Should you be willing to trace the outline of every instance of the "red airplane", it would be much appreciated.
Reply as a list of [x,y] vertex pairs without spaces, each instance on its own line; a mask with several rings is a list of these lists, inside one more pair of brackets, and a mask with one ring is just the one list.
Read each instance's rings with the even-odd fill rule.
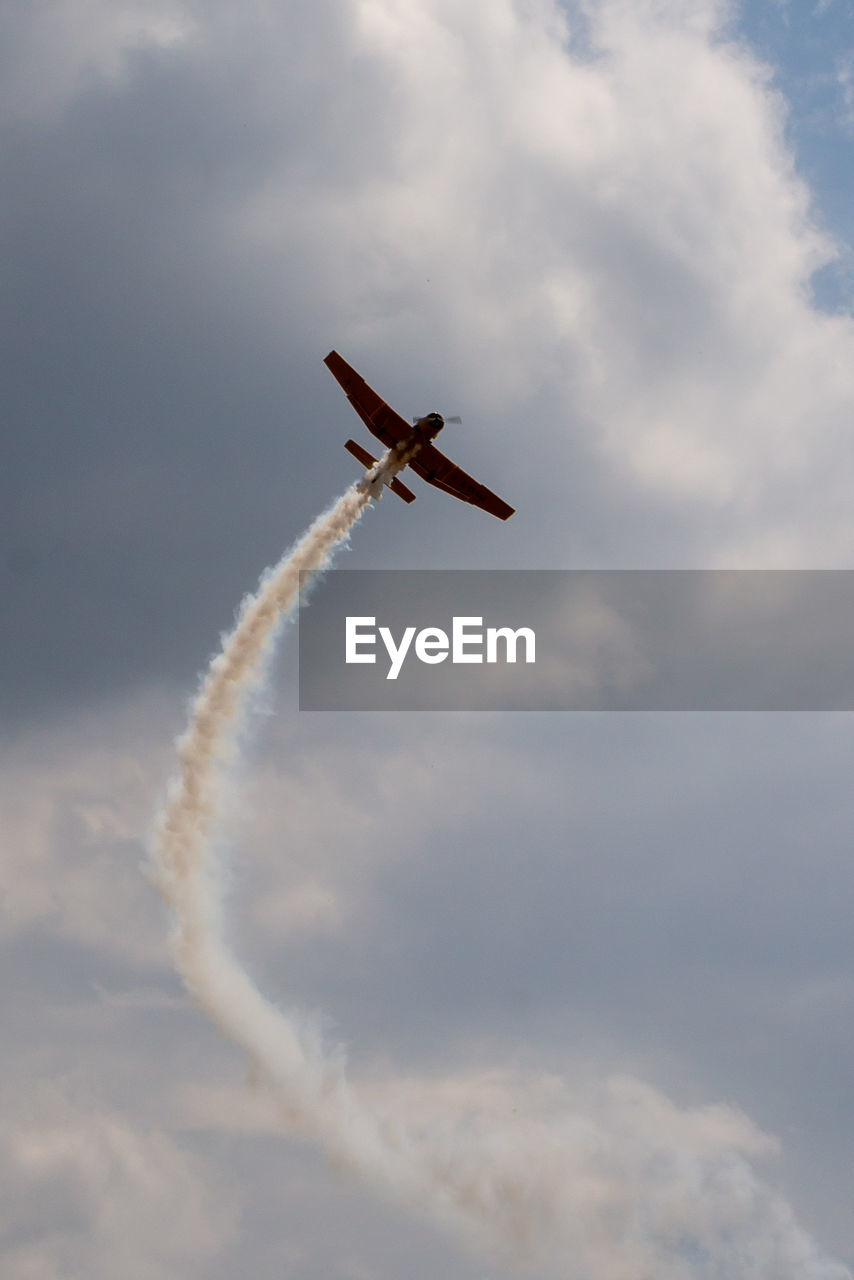
[[[432,442],[445,425],[443,417],[435,411],[417,420],[411,425],[391,408],[337,352],[332,351],[323,360],[345,392],[348,399],[371,433],[385,445],[407,459],[406,464],[429,483],[504,520],[514,515],[514,509],[487,488],[476,481],[441,453]],[[377,461],[354,440],[348,440],[344,446],[364,467],[371,468]],[[395,476],[386,482],[391,490],[409,504],[417,496]]]

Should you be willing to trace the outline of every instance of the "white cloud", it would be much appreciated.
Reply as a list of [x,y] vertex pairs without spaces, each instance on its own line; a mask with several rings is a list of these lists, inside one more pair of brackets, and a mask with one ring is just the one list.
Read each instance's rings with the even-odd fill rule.
[[84,90],[100,79],[115,80],[126,70],[128,54],[145,49],[169,49],[184,44],[194,28],[187,7],[178,0],[38,0],[14,0],[3,20],[14,54],[4,65],[3,102],[11,116],[40,117],[63,110],[80,90]]
[[[775,538],[784,554],[844,557],[852,544],[840,512],[847,495],[833,468],[854,402],[854,326],[848,317],[822,315],[812,304],[809,278],[836,251],[818,224],[784,137],[786,103],[769,85],[769,73],[728,35],[726,6],[608,0],[587,7],[589,49],[576,54],[556,5],[474,4],[452,10],[440,1],[365,0],[332,44],[332,67],[315,71],[313,93],[331,76],[341,89],[313,118],[295,165],[292,141],[264,188],[248,194],[241,226],[274,265],[298,246],[309,263],[318,306],[337,312],[347,348],[412,362],[420,348],[470,383],[484,418],[499,414],[507,448],[516,448],[507,419],[536,399],[538,412],[525,437],[556,473],[571,468],[579,430],[601,450],[600,462],[652,500],[699,504],[699,510],[727,513],[716,547],[773,562]],[[285,92],[282,111],[299,109]]]
[[37,727],[0,751],[0,793],[4,815],[3,850],[6,871],[0,904],[0,934],[7,940],[34,930],[125,957],[129,962],[162,963],[166,957],[161,918],[152,895],[145,896],[140,868],[145,856],[145,840],[168,755],[168,741],[155,737],[158,714],[144,697],[108,716],[84,714],[56,727]]
[[[564,9],[554,1],[477,0],[462,7],[440,0],[328,0],[307,15],[299,5],[97,6],[69,2],[58,7],[76,37],[56,36],[56,74],[28,73],[27,82],[49,85],[88,60],[113,75],[133,41],[171,47],[170,75],[184,66],[230,119],[237,109],[252,141],[263,140],[266,164],[235,169],[217,210],[223,258],[258,266],[258,305],[278,309],[285,332],[297,328],[392,368],[445,370],[491,427],[490,444],[553,512],[561,502],[561,481],[592,448],[598,470],[652,509],[673,509],[688,530],[684,554],[753,564],[844,563],[851,551],[847,424],[854,406],[854,325],[849,317],[823,315],[812,305],[810,278],[834,254],[785,139],[786,105],[755,58],[734,39],[729,5],[710,0],[605,0]],[[80,53],[76,41],[95,31],[97,48]]]
[[14,1106],[6,1106],[2,1120],[3,1158],[0,1167],[3,1274],[13,1280],[50,1280],[59,1275],[84,1274],[94,1280],[163,1280],[172,1275],[204,1275],[210,1262],[230,1240],[236,1227],[235,1194],[214,1180],[200,1159],[182,1148],[162,1130],[136,1127],[130,1118],[68,1096],[58,1085],[42,1084],[18,1092]]
[[854,130],[854,57],[849,53],[838,55],[836,62],[836,80],[843,108],[842,115],[842,121],[849,131]]

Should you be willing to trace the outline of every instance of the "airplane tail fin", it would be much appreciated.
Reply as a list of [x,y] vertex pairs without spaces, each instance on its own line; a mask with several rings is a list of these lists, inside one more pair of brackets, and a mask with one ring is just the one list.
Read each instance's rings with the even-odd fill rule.
[[[352,440],[346,440],[345,447],[367,470],[376,465],[377,460],[360,445]],[[416,495],[395,476],[387,487],[408,504],[416,500]]]

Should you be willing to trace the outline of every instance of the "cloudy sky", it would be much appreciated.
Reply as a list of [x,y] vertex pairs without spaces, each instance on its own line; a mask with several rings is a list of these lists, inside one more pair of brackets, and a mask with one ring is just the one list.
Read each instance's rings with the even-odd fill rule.
[[[188,1002],[170,964],[168,915],[140,869],[189,698],[243,594],[356,473],[342,440],[366,437],[321,360],[335,346],[403,413],[461,413],[442,447],[519,509],[506,525],[423,486],[411,508],[388,496],[362,520],[341,568],[850,568],[854,559],[854,166],[854,16],[840,0],[80,0],[9,0],[0,12],[5,457],[1,475],[3,948],[1,1271],[14,1280],[257,1276],[306,1280],[498,1280],[517,1264],[574,1280],[834,1280],[854,1269],[853,1001],[851,719],[844,715],[298,713],[294,636],[276,664],[228,815],[230,942],[264,991],[284,1008],[315,1009],[365,1097],[433,1132],[472,1134],[471,1161],[498,1134],[524,1168],[564,1170],[547,1247],[511,1259],[334,1167],[254,1088],[243,1059]],[[622,1208],[602,1235],[591,1225],[604,1202]]]

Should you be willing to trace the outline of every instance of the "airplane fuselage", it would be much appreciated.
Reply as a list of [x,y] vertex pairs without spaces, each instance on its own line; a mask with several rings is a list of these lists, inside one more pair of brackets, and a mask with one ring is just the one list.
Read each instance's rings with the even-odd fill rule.
[[445,426],[444,420],[440,414],[433,412],[415,421],[412,435],[414,440],[420,440],[426,443],[433,440]]
[[395,447],[398,454],[409,459],[417,455],[421,447],[431,442],[445,426],[444,420],[440,414],[434,412],[415,420],[411,433],[406,439],[399,441]]

